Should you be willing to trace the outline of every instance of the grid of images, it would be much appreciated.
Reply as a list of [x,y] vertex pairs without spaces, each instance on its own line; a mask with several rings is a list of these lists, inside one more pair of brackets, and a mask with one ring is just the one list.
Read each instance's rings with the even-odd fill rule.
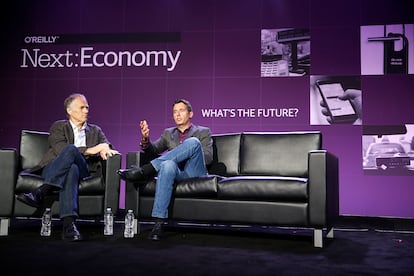
[[[414,175],[414,125],[387,125],[371,126],[363,125],[362,103],[363,93],[361,86],[360,76],[343,76],[311,75],[310,80],[310,125],[336,125],[340,124],[361,125],[363,129],[362,146],[363,150],[361,164],[365,175]],[[389,24],[383,25],[361,26],[360,38],[361,58],[361,75],[414,74],[414,24]],[[311,41],[310,30],[306,28],[261,29],[261,77],[293,77],[310,75],[310,47]]]

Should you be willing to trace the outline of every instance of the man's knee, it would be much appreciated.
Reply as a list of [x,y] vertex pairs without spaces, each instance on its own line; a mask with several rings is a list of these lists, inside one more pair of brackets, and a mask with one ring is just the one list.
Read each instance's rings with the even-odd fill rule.
[[186,139],[183,143],[184,143],[191,146],[196,148],[199,147],[201,148],[201,143],[198,138],[194,137],[190,137]]
[[170,160],[166,160],[162,162],[160,166],[160,171],[158,172],[162,173],[175,174],[177,170],[177,165],[174,161]]
[[80,171],[78,166],[76,164],[72,164],[70,168],[69,169],[69,175],[70,175],[75,178],[79,178]]
[[61,154],[78,154],[79,151],[78,151],[77,147],[73,144],[69,144],[63,148],[61,152]]

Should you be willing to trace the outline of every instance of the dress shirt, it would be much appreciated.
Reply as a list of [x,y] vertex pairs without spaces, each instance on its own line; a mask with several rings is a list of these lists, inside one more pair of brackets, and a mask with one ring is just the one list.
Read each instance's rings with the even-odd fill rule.
[[80,130],[77,127],[71,120],[70,123],[72,127],[74,135],[74,145],[77,147],[86,147],[86,135],[85,131],[86,127],[86,123],[85,122]]

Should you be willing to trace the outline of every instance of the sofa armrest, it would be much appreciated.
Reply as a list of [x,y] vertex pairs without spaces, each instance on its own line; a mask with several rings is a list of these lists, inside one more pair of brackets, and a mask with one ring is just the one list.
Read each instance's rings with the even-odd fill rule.
[[105,187],[105,204],[104,208],[111,207],[114,214],[118,212],[119,205],[120,187],[120,177],[116,172],[121,166],[121,159],[122,157],[119,153],[108,158],[105,163],[105,171],[104,175]]
[[[138,214],[139,198],[139,190],[133,182],[129,181],[125,181],[125,209],[127,210],[131,209],[133,210],[135,215],[137,216]],[[141,152],[137,151],[133,151],[135,152],[129,152],[127,153],[126,164],[127,169],[133,165],[138,166],[142,165],[141,164]]]
[[13,212],[14,200],[14,194],[17,177],[18,161],[18,154],[16,149],[0,149],[0,217],[11,217]]
[[138,166],[142,165],[141,164],[140,160],[141,158],[141,152],[137,151],[132,151],[134,152],[128,152],[127,155],[126,162],[126,166],[127,168],[133,165]]
[[311,151],[308,156],[309,160],[309,170],[309,222],[311,226],[318,227],[330,227],[334,221],[339,215],[339,199],[338,176],[338,158],[325,150],[317,150],[315,151]]

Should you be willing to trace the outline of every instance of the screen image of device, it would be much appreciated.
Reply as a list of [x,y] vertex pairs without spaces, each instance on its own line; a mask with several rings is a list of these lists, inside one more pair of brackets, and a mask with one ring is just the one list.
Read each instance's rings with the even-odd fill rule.
[[332,123],[351,123],[355,121],[358,117],[354,108],[350,100],[345,100],[338,98],[345,92],[340,82],[321,81],[317,81],[316,84],[323,100],[329,112],[331,119]]

